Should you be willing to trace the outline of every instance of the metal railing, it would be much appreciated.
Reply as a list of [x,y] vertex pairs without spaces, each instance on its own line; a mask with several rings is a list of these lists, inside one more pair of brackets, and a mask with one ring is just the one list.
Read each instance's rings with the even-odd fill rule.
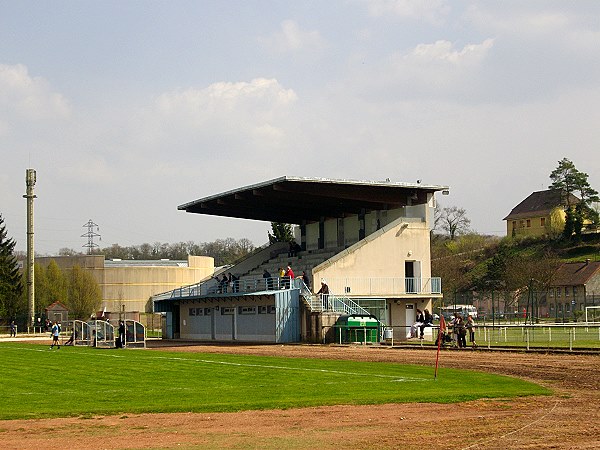
[[369,315],[369,311],[364,308],[347,296],[330,293],[326,295],[317,295],[312,293],[301,278],[292,279],[286,276],[265,278],[261,277],[245,278],[231,282],[227,282],[216,279],[212,279],[195,285],[185,286],[153,297],[153,301],[174,298],[181,298],[212,295],[241,294],[286,289],[300,289],[300,294],[311,311],[321,312],[325,311],[346,314],[356,314]]
[[441,294],[441,278],[437,277],[428,278],[414,277],[403,278],[383,277],[341,277],[339,278],[327,278],[327,282],[330,289],[336,292],[342,292],[346,294],[359,295],[399,295],[422,294]]
[[[497,348],[511,348],[523,350],[567,350],[571,351],[580,350],[600,351],[600,324],[556,324],[519,324],[485,325],[476,324],[474,331],[474,344],[470,339],[469,332],[465,337],[467,348],[472,347],[488,349]],[[424,339],[415,338],[409,339],[410,327],[406,326],[388,326],[383,328],[382,335],[382,341],[392,345],[399,345],[436,346],[439,326],[435,325],[431,327],[426,327]],[[458,348],[457,337],[450,326],[445,334],[446,338],[442,343],[443,347]]]

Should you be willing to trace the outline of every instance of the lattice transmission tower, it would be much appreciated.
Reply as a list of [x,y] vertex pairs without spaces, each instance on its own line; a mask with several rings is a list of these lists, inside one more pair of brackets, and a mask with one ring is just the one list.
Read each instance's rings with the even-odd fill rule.
[[[90,219],[87,223],[82,226],[88,229],[87,233],[85,233],[80,237],[87,237],[87,243],[81,246],[87,248],[87,255],[92,254],[94,248],[98,248],[100,246],[93,241],[97,236],[101,242],[101,235],[96,232],[100,230],[97,224],[96,224]],[[95,227],[96,231],[93,231]]]

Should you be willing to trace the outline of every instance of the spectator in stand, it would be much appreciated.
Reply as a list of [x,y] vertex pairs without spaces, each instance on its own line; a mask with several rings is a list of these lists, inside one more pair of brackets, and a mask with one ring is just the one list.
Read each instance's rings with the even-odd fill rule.
[[329,310],[329,288],[324,279],[322,279],[321,282],[321,287],[319,291],[315,294],[320,297],[323,309],[325,311]]
[[278,279],[279,283],[278,288],[282,288],[285,286],[284,279],[285,281],[286,272],[281,266],[278,270],[279,280]]
[[266,268],[263,272],[263,278],[265,281],[265,285],[267,290],[272,290],[273,288],[273,281],[272,277],[270,273]]
[[301,246],[296,242],[294,241],[289,243],[289,250],[288,255],[289,257],[293,257],[297,256],[298,252],[301,251]]
[[227,293],[227,289],[229,282],[229,280],[226,274],[223,274],[220,285],[221,289],[221,293]]
[[299,278],[301,278],[308,289],[310,290],[310,278],[306,272],[304,270]]
[[234,293],[238,292],[239,283],[238,282],[239,278],[234,275],[230,272],[228,274],[228,279],[229,285]]
[[286,284],[286,288],[290,288],[291,286],[292,281],[295,277],[295,275],[290,265],[288,265],[285,273],[286,281],[285,286]]

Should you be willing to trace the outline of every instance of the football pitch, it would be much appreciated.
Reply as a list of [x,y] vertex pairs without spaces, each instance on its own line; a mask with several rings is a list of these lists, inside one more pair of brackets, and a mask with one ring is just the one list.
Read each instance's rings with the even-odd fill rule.
[[50,350],[47,345],[16,343],[0,343],[0,359],[3,363],[0,390],[0,419],[23,419],[34,418],[177,412],[230,412],[246,410],[283,409],[322,405],[403,403],[414,402],[452,403],[483,398],[511,398],[522,396],[552,394],[547,388],[515,378],[466,370],[441,368],[434,380],[435,353],[429,367],[391,363],[220,354],[186,353],[146,350],[115,350],[72,347]]

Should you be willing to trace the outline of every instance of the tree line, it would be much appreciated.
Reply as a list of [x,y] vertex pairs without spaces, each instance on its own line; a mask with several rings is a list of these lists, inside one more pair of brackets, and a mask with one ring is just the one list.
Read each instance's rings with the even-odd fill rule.
[[[158,242],[152,244],[144,243],[140,245],[124,246],[113,244],[107,247],[94,249],[90,254],[103,255],[108,259],[137,260],[156,260],[160,259],[181,260],[186,260],[189,255],[214,257],[216,267],[234,263],[252,252],[255,248],[254,244],[247,238],[235,239],[230,237],[225,239],[218,239],[212,242],[198,243],[191,241],[171,244]],[[71,256],[84,254],[69,248],[63,248],[59,250],[59,256]]]

